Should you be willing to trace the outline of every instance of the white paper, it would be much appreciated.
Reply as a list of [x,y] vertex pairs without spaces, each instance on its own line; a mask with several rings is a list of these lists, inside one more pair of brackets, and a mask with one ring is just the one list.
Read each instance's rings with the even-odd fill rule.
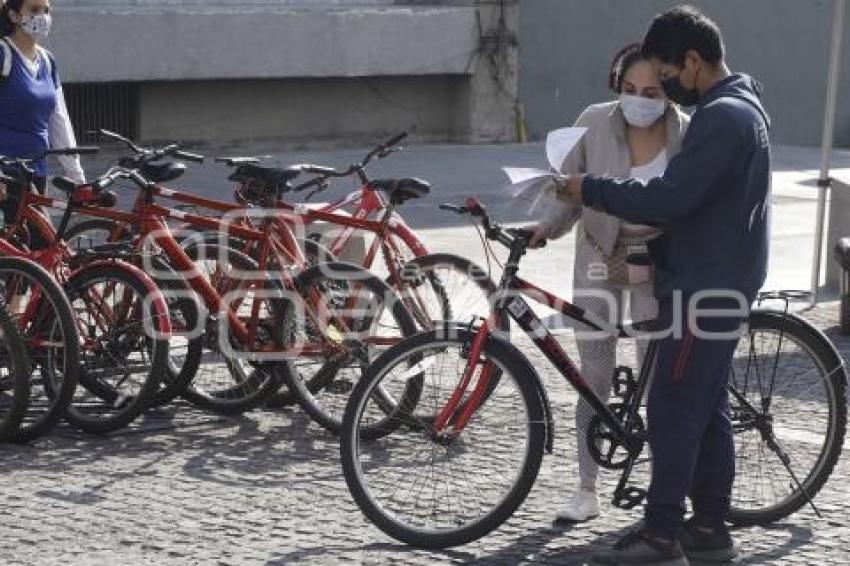
[[556,181],[568,178],[560,173],[561,168],[566,158],[580,141],[586,132],[588,128],[574,128],[570,127],[557,130],[550,132],[547,137],[546,148],[547,156],[551,169],[547,170],[535,168],[513,167],[502,167],[510,182],[505,190],[512,198],[528,202],[527,213],[532,216],[545,201],[555,199]]
[[578,144],[587,131],[587,128],[581,127],[568,127],[552,131],[547,135],[546,146],[547,159],[553,171],[560,172],[567,157]]

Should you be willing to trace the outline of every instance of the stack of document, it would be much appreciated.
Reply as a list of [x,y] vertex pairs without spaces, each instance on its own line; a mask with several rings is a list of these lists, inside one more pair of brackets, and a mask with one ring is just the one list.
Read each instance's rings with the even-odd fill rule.
[[570,127],[552,131],[547,135],[546,148],[547,159],[550,166],[549,170],[533,168],[503,167],[511,183],[505,189],[512,198],[529,202],[528,213],[533,214],[546,201],[554,199],[556,181],[563,180],[567,177],[560,172],[568,155],[573,151],[587,131],[587,128]]

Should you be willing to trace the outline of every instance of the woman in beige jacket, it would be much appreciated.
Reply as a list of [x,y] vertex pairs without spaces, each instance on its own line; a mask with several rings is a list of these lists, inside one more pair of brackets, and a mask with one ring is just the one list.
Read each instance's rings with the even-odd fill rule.
[[[620,52],[613,62],[609,87],[618,95],[618,100],[589,106],[574,125],[589,128],[584,138],[563,164],[562,172],[572,174],[585,173],[623,178],[648,179],[662,175],[669,159],[679,151],[689,118],[668,101],[651,65],[642,59],[637,45],[631,45]],[[622,271],[624,250],[639,251],[644,243],[659,234],[656,228],[632,224],[584,207],[578,232],[574,277],[574,300],[577,305],[613,322],[624,320],[624,306],[627,295],[632,322],[655,319],[657,306],[648,274],[634,272],[627,278]],[[598,467],[590,455],[586,443],[586,431],[594,411],[580,398],[576,411],[580,481],[577,489],[557,516],[558,520],[581,521],[597,516],[600,512],[596,488]],[[610,395],[613,373],[617,363],[617,337],[605,337],[576,330],[582,374],[600,398],[607,399]],[[567,208],[549,208],[536,228],[537,238],[558,238],[568,230]],[[646,344],[638,343],[638,362],[642,359]]]

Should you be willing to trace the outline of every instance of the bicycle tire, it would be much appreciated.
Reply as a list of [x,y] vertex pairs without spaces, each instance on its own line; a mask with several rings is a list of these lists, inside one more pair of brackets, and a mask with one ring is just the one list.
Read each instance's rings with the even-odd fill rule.
[[[63,417],[73,397],[78,382],[80,365],[79,350],[80,339],[73,312],[64,290],[44,268],[32,261],[21,258],[5,257],[0,259],[0,274],[18,274],[30,285],[36,285],[44,294],[41,300],[45,301],[37,311],[46,323],[55,323],[62,337],[63,347],[61,378],[51,372],[52,366],[47,355],[43,356],[37,351],[34,342],[45,342],[40,336],[33,334],[41,331],[37,322],[18,320],[18,329],[27,345],[27,356],[34,369],[38,368],[42,386],[41,391],[36,391],[39,379],[31,379],[29,383],[29,401],[23,421],[10,440],[17,443],[31,442],[49,432]],[[21,324],[29,324],[22,328]]]
[[[324,246],[320,243],[308,238],[301,242],[308,266],[335,261],[333,254]],[[290,391],[282,377],[283,382],[277,391],[269,396],[266,402],[266,407],[272,409],[279,409],[299,404],[298,397]],[[233,236],[229,236],[227,242],[230,247],[236,251],[244,254],[256,262],[256,258],[245,252],[245,241]],[[210,232],[205,234],[199,239],[206,245],[220,246],[221,242],[221,237],[218,233]],[[308,381],[307,386],[311,393],[317,393],[324,385],[324,380],[316,379]],[[258,246],[252,246],[247,250],[252,252],[256,250]]]
[[368,435],[357,426],[369,400],[374,394],[374,390],[385,375],[406,358],[421,359],[421,352],[430,348],[437,349],[446,345],[463,347],[473,339],[469,332],[461,330],[454,336],[443,328],[418,334],[395,345],[381,355],[369,368],[361,381],[357,383],[346,408],[340,443],[341,462],[347,485],[357,505],[368,519],[383,532],[395,539],[419,548],[440,549],[470,543],[485,536],[503,524],[523,503],[536,479],[544,453],[546,440],[545,410],[535,381],[537,377],[529,367],[529,363],[517,349],[505,341],[495,338],[487,339],[482,354],[501,368],[504,382],[505,372],[513,376],[528,417],[528,447],[518,477],[506,496],[481,519],[455,529],[425,530],[404,523],[380,507],[364,482],[358,459],[358,452],[361,444],[380,437],[373,428]]
[[[330,273],[335,276],[339,274],[339,280],[356,281],[359,286],[381,300],[383,305],[390,304],[392,318],[402,337],[412,336],[417,330],[416,324],[407,310],[392,289],[381,280],[362,268],[351,264],[335,262],[315,266],[304,271],[295,279],[296,287],[305,294]],[[285,374],[285,379],[290,391],[296,395],[303,410],[318,424],[333,434],[338,435],[342,425],[342,410],[335,414],[318,398],[322,393],[333,394],[325,391],[333,382],[342,366],[339,362],[330,361],[325,363],[316,373],[306,378],[302,377],[294,367],[292,372]],[[359,363],[360,371],[363,372],[363,363]]]
[[[4,410],[0,422],[0,443],[11,441],[18,441],[19,430],[28,409],[30,393],[30,376],[31,372],[26,343],[24,338],[19,331],[18,325],[12,317],[4,304],[0,304],[0,328],[3,334],[2,346],[0,346],[0,361],[8,372],[8,376],[3,376],[2,396],[5,406],[8,399],[8,409]],[[11,391],[11,399],[8,398]]]
[[[318,242],[308,238],[302,241],[303,248],[308,266],[326,263],[335,262],[336,258],[327,248]],[[289,389],[288,385],[286,385],[270,397],[266,405],[268,408],[277,409],[295,405],[299,403],[299,397]],[[309,380],[306,385],[311,394],[315,394],[324,386],[325,381],[320,375],[315,379]]]
[[[151,256],[153,270],[158,276],[152,277],[166,298],[170,313],[174,313],[172,323],[177,316],[177,324],[172,324],[173,328],[178,328],[184,323],[189,329],[198,324],[200,307],[197,301],[190,298],[191,290],[187,283],[175,273],[163,256]],[[170,355],[168,367],[161,389],[157,393],[151,403],[152,407],[165,405],[181,395],[192,380],[200,364],[203,347],[201,335],[190,340],[182,364],[177,367],[174,356]],[[73,248],[74,239],[83,237],[86,233],[98,232],[110,235],[120,226],[126,228],[120,223],[109,219],[91,218],[71,226],[66,232],[64,240]]]
[[[473,262],[465,258],[454,254],[444,253],[435,253],[417,257],[407,263],[403,268],[402,278],[407,274],[415,277],[423,273],[431,273],[429,280],[434,287],[435,292],[440,297],[443,319],[435,322],[440,324],[453,321],[459,324],[469,324],[472,319],[460,320],[455,317],[457,309],[452,307],[451,298],[436,272],[439,268],[448,268],[469,278],[482,293],[488,303],[488,312],[477,313],[481,319],[497,313],[493,303],[493,298],[498,291],[497,287],[482,268]],[[497,329],[507,335],[510,330],[510,316],[503,310],[497,317]]]
[[[241,367],[225,357],[225,363],[232,379],[231,383],[219,389],[209,390],[201,386],[196,377],[184,390],[182,394],[184,398],[194,405],[202,409],[223,415],[237,415],[258,408],[268,401],[280,388],[284,381],[283,374],[287,372],[286,368],[291,362],[284,360],[254,365],[251,374],[246,374]],[[230,247],[222,247],[215,243],[200,241],[194,241],[186,247],[185,251],[193,261],[199,261],[203,258],[224,258],[239,271],[256,271],[259,267],[250,257]],[[282,289],[278,282],[277,286]]]
[[[443,319],[439,321],[434,321],[438,327],[447,323],[454,322],[461,325],[467,325],[477,321],[471,316],[463,320],[457,320],[455,316],[456,310],[452,306],[450,296],[436,271],[447,268],[463,275],[473,282],[478,288],[487,302],[489,312],[476,313],[476,317],[481,319],[496,316],[496,328],[490,332],[509,341],[510,333],[510,317],[505,309],[499,313],[495,307],[495,298],[498,291],[497,287],[482,268],[470,260],[454,254],[442,253],[436,253],[417,257],[406,264],[402,272],[402,279],[411,276],[415,279],[421,279],[422,275],[432,273],[427,277],[435,293],[443,297]],[[495,369],[490,384],[490,390],[484,395],[489,395],[498,385],[499,371]],[[430,421],[437,415],[417,415],[418,421]]]
[[[152,407],[165,405],[182,395],[193,379],[200,366],[203,348],[203,334],[191,335],[197,330],[200,319],[200,306],[188,284],[170,266],[163,256],[153,256],[149,258],[156,275],[152,277],[164,296],[168,307],[172,330],[169,348],[169,360],[161,387],[151,402]],[[184,329],[189,332],[184,356],[179,362],[173,354],[175,339]]]
[[[148,408],[160,386],[160,378],[165,373],[168,362],[168,340],[163,335],[169,315],[164,300],[150,300],[150,295],[155,286],[152,281],[146,281],[136,274],[136,268],[116,261],[105,263],[87,265],[71,276],[65,285],[66,292],[73,307],[78,299],[81,303],[81,312],[92,312],[87,305],[93,302],[85,292],[90,286],[106,282],[111,285],[120,284],[133,291],[142,305],[149,305],[153,310],[143,314],[143,320],[132,323],[143,326],[147,323],[152,323],[156,338],[128,335],[139,344],[141,339],[150,362],[144,373],[144,380],[137,392],[131,395],[122,395],[111,385],[97,378],[97,356],[81,355],[81,366],[80,385],[95,397],[109,405],[111,397],[114,410],[104,416],[92,416],[78,407],[81,403],[73,399],[66,413],[66,419],[74,427],[93,434],[104,434],[118,430],[130,424]],[[114,362],[120,360],[126,345],[100,343],[101,338],[95,338],[99,345],[90,352],[105,352]],[[84,336],[87,341],[96,337]],[[121,407],[115,406],[121,400]],[[111,327],[112,332],[119,327]]]
[[754,331],[783,332],[785,337],[792,336],[796,342],[805,346],[820,370],[826,377],[824,381],[829,403],[829,418],[828,433],[814,466],[801,481],[805,493],[795,488],[787,498],[766,508],[748,509],[737,506],[733,502],[729,517],[731,523],[738,526],[766,525],[784,519],[809,503],[806,494],[812,498],[820,491],[833,471],[841,452],[846,432],[847,421],[846,388],[847,377],[843,363],[825,335],[800,317],[780,312],[764,311],[755,311],[750,315],[749,331],[751,336]]

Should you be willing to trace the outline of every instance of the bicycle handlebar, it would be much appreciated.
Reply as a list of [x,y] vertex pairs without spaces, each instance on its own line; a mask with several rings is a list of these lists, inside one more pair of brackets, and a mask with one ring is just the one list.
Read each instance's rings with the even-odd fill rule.
[[398,134],[381,144],[372,149],[360,163],[353,164],[346,169],[341,171],[333,168],[314,165],[312,164],[304,164],[300,166],[302,171],[307,173],[319,175],[319,177],[297,187],[295,191],[323,184],[327,179],[334,178],[343,178],[356,174],[360,175],[362,180],[366,180],[364,170],[375,157],[382,159],[389,155],[395,150],[398,143],[408,137],[409,133],[405,131]]
[[[484,205],[475,197],[469,197],[464,205],[444,204],[439,205],[439,209],[450,211],[462,215],[468,215],[474,218],[478,218],[484,228],[486,238],[495,241],[511,249],[519,243],[525,249],[530,243],[533,233],[527,229],[519,228],[505,228],[492,221]],[[542,240],[537,243],[537,247],[544,248],[547,244],[546,240]]]
[[181,150],[180,145],[175,143],[159,148],[146,148],[138,145],[129,139],[117,133],[105,129],[94,131],[88,133],[104,138],[121,143],[127,146],[135,155],[132,159],[139,165],[156,161],[165,157],[173,157],[183,160],[198,163],[204,163],[205,157],[201,155]]
[[376,156],[381,160],[391,154],[397,144],[408,137],[408,131],[402,131],[385,142],[377,146],[371,151],[367,155],[362,162],[351,167],[353,173],[366,167]]
[[143,189],[147,189],[155,185],[147,180],[135,170],[123,168],[113,168],[105,174],[97,178],[91,185],[93,189],[97,192],[103,191],[120,179],[124,179],[129,180]]

